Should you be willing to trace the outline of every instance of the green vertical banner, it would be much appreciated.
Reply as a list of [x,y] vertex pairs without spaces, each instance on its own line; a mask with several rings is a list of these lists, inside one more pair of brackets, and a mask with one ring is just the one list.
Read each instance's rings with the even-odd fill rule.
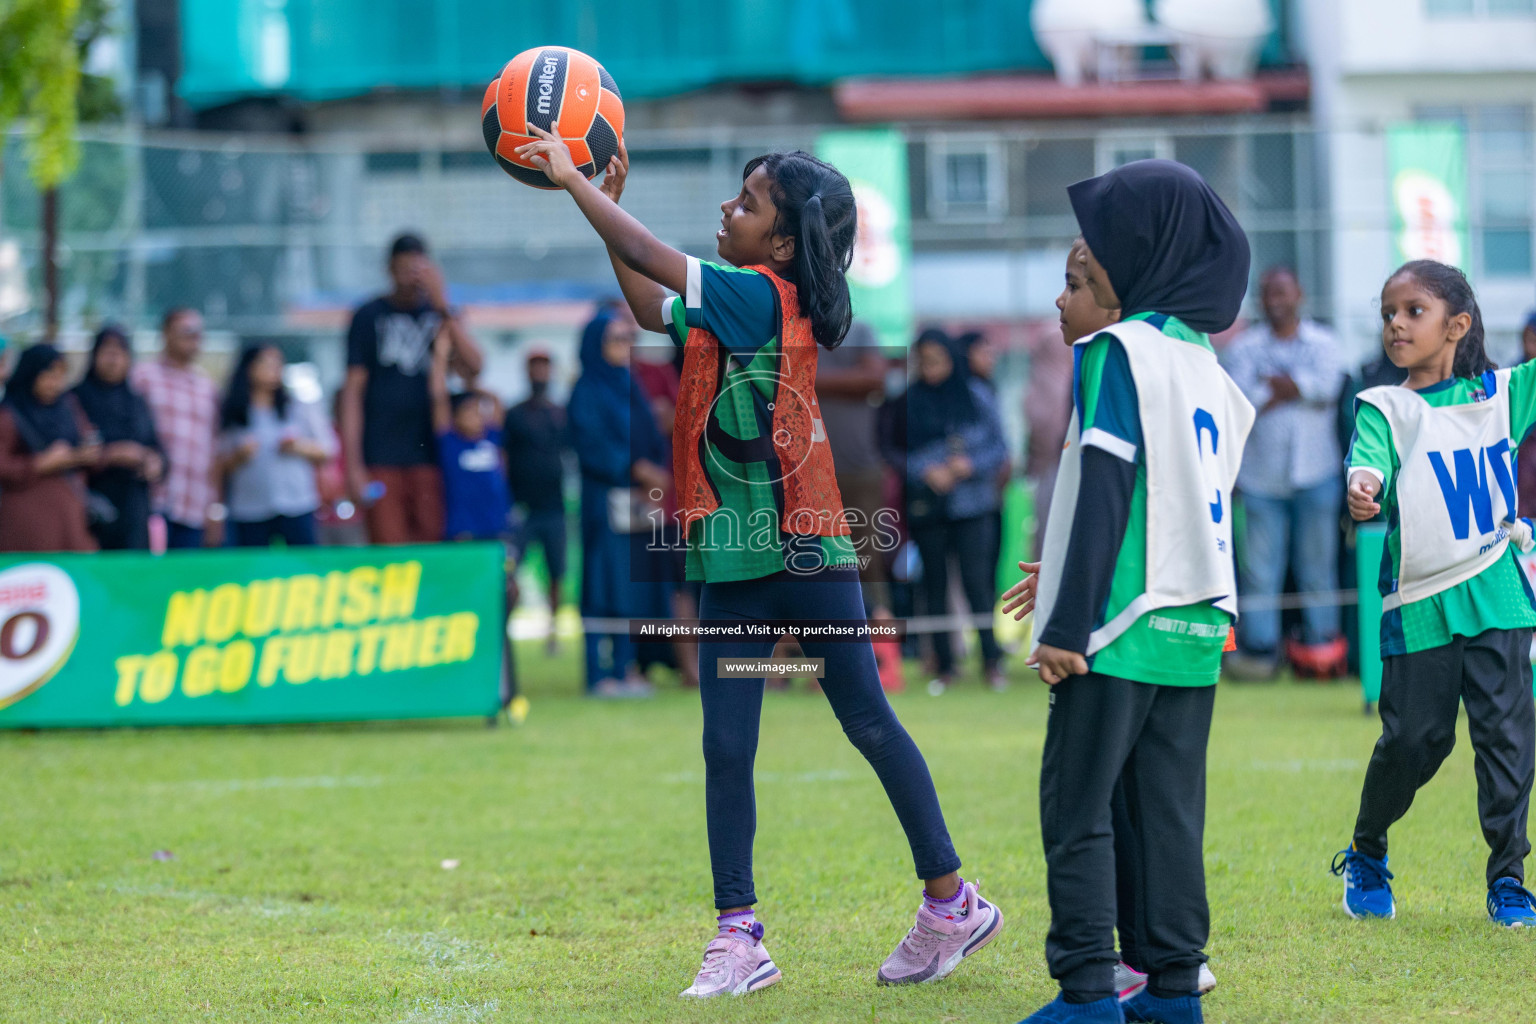
[[152,556],[138,553],[44,554],[0,558],[0,728],[131,726],[400,719],[491,714],[498,707],[503,631],[503,552],[500,545],[467,543],[399,547],[243,549]]
[[1410,123],[1391,126],[1387,131],[1390,197],[1393,209],[1394,249],[1398,263],[1419,259],[1434,259],[1469,271],[1472,253],[1468,215],[1468,183],[1465,133],[1460,126],[1449,123]]
[[911,243],[906,139],[895,129],[831,131],[819,136],[816,154],[839,169],[851,180],[857,205],[858,231],[848,277],[854,315],[872,326],[884,347],[904,348],[911,341],[913,316],[910,288]]
[[1378,588],[1381,564],[1388,530],[1384,523],[1361,523],[1356,528],[1359,654],[1360,676],[1364,700],[1369,704],[1380,700],[1382,665],[1380,650],[1380,632],[1383,604]]

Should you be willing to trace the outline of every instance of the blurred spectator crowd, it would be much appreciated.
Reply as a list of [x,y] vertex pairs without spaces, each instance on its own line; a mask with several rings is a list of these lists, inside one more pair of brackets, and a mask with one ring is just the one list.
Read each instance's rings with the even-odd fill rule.
[[[697,685],[696,648],[686,643],[635,643],[625,620],[696,617],[699,585],[686,579],[670,466],[681,351],[638,347],[639,330],[623,303],[602,304],[580,335],[580,375],[564,408],[551,399],[552,357],[540,348],[526,355],[529,397],[509,409],[476,383],[484,362],[421,238],[404,234],[387,254],[390,290],[356,309],[347,333],[347,375],[330,408],[285,384],[285,352],[273,343],[246,347],[221,385],[199,368],[204,321],[194,308],[171,309],[162,317],[159,353],[136,362],[127,332],[109,324],[98,332],[77,382],[63,352],[37,343],[16,356],[0,407],[0,550],[12,552],[457,541],[500,541],[511,565],[540,550],[551,625],[560,607],[568,555],[579,558],[587,693],[602,697],[644,696],[651,666],[668,664],[687,685]],[[963,644],[975,648],[979,680],[1003,688],[1003,650],[991,627],[1000,563],[1009,529],[1022,534],[1030,525],[1004,513],[1016,468],[1032,491],[1037,555],[1071,409],[1072,350],[1058,335],[1040,332],[1028,342],[1030,373],[1022,401],[1028,441],[1016,461],[1005,438],[991,338],[925,328],[905,353],[883,350],[869,326],[857,321],[843,346],[820,354],[817,389],[871,617],[917,620],[904,645],[876,645],[884,679],[899,687],[902,654],[925,657],[936,695],[962,678]],[[1353,613],[1354,525],[1340,511],[1356,393],[1403,377],[1382,355],[1352,371],[1329,328],[1305,317],[1302,288],[1291,269],[1275,266],[1260,279],[1262,318],[1220,347],[1222,363],[1259,412],[1239,476],[1239,566],[1244,608],[1227,673],[1246,680],[1272,677],[1288,664],[1303,676],[1339,676],[1353,667]],[[580,477],[575,523],[579,546],[569,551],[565,479]],[[1521,490],[1536,486],[1529,446],[1521,451]],[[1535,316],[1522,335],[1525,359],[1536,353]]]

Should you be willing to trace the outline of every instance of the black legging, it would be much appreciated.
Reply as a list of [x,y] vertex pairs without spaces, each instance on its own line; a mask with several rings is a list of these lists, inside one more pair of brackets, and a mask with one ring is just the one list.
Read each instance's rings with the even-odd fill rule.
[[[776,642],[772,639],[700,642],[699,653],[708,834],[717,909],[752,905],[757,901],[752,874],[752,850],[756,824],[753,767],[758,742],[764,679],[719,678],[716,661],[721,658],[767,658]],[[825,659],[824,692],[848,739],[869,761],[883,785],[910,844],[918,878],[938,878],[960,868],[924,758],[885,699],[870,643],[800,640],[805,657]],[[809,622],[864,621],[864,609],[857,571],[843,568],[805,576],[784,572],[756,580],[704,584],[700,604],[700,620],[751,622],[796,620]]]
[[[911,534],[918,548],[922,564],[922,590],[925,601],[925,615],[946,615],[950,554],[955,556],[963,589],[972,613],[991,616],[996,598],[997,541],[993,516],[986,514],[968,519],[940,520],[912,525]],[[932,640],[939,676],[949,676],[955,668],[949,630],[932,633]],[[990,669],[998,663],[1001,653],[991,626],[978,629],[984,666]]]

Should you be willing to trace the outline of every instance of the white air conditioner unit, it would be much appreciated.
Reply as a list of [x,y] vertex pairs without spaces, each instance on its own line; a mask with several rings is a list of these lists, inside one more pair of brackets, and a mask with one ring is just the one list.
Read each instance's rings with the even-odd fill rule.
[[1104,38],[1138,38],[1149,29],[1142,0],[1036,0],[1030,14],[1031,26],[1037,42],[1052,63],[1059,81],[1065,85],[1079,85],[1088,77],[1107,79],[1120,77],[1100,63],[1100,44]]
[[1181,76],[1188,81],[1198,81],[1207,69],[1216,79],[1242,79],[1252,77],[1260,48],[1274,26],[1267,0],[1156,0],[1153,10],[1158,23],[1172,35],[1177,47]]

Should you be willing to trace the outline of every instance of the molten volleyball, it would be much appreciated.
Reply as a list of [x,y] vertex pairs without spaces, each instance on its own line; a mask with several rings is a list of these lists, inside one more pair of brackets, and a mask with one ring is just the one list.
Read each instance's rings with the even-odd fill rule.
[[529,124],[551,132],[558,122],[558,135],[570,151],[578,170],[589,179],[602,172],[617,149],[623,133],[624,109],[614,78],[594,58],[568,47],[550,46],[529,49],[511,59],[487,88],[482,105],[482,125],[485,142],[498,164],[516,180],[537,188],[556,189],[542,170],[514,153],[518,147],[536,140],[529,130]]

